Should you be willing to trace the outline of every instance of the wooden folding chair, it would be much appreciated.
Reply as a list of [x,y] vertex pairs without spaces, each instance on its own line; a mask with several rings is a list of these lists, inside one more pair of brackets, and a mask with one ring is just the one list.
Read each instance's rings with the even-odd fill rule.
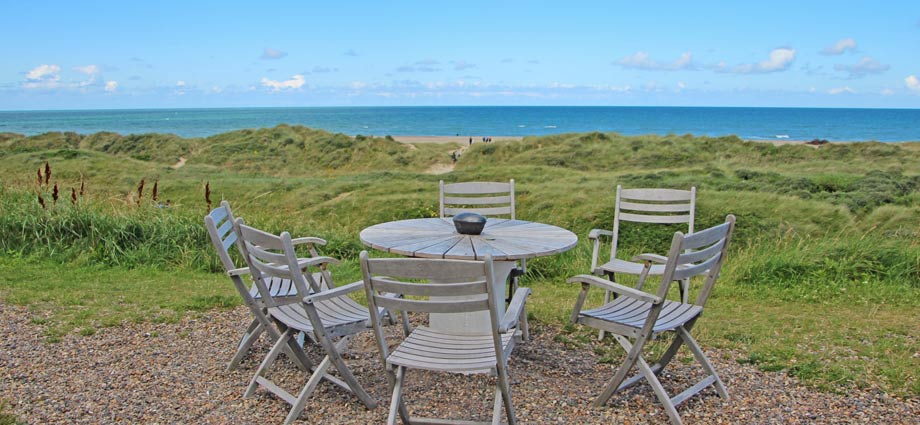
[[[397,414],[405,424],[470,424],[475,422],[411,417],[402,397],[405,387],[407,369],[422,369],[431,371],[467,374],[486,373],[497,375],[492,424],[500,424],[502,407],[509,424],[516,424],[507,373],[507,360],[514,348],[516,327],[526,316],[525,302],[530,292],[529,288],[519,288],[502,318],[498,318],[498,304],[503,301],[495,297],[492,260],[489,256],[483,261],[406,258],[390,258],[370,259],[365,250],[360,256],[371,317],[380,355],[392,389],[391,403],[387,424],[396,424]],[[488,312],[490,320],[490,332],[453,333],[429,327],[417,327],[391,352],[382,330],[381,318],[378,313],[382,309],[395,310],[404,312],[449,313]],[[454,298],[448,301],[428,297],[465,296],[463,300]],[[404,296],[395,299],[391,294]]]
[[[689,235],[678,232],[674,235],[657,293],[651,294],[592,275],[580,275],[570,278],[568,282],[581,284],[582,288],[571,317],[571,321],[612,333],[628,355],[593,405],[599,407],[606,403],[615,392],[625,389],[644,379],[649,383],[674,424],[682,423],[675,406],[713,384],[718,394],[725,399],[729,398],[726,388],[708,359],[690,332],[703,312],[704,307],[718,277],[726,255],[735,220],[734,215],[729,215],[723,224]],[[681,345],[686,345],[706,374],[705,378],[674,397],[668,395],[658,377],[677,352]],[[666,300],[671,283],[699,275],[705,276],[705,282],[694,304]],[[674,340],[657,362],[650,366],[642,354],[643,347],[665,331],[675,333]],[[590,286],[614,292],[620,296],[598,308],[582,310]],[[639,372],[627,380],[627,375],[634,366]]]
[[[282,333],[257,370],[243,397],[251,397],[259,385],[292,405],[284,423],[291,423],[301,414],[310,396],[322,379],[337,385],[356,395],[361,402],[369,408],[375,407],[376,403],[355,378],[340,354],[346,348],[351,335],[370,330],[368,326],[370,317],[367,309],[347,296],[364,288],[361,281],[333,288],[325,287],[313,277],[309,269],[338,261],[328,257],[297,259],[291,235],[285,231],[278,237],[245,225],[238,218],[235,226],[245,247],[250,270],[258,288],[266,299],[267,313]],[[313,372],[299,393],[295,396],[268,379],[267,373],[280,354],[286,349],[303,358],[307,368]],[[292,281],[298,293],[303,295],[301,302],[277,305],[267,295],[268,288],[264,283],[273,278],[288,279]],[[322,347],[326,355],[315,367],[294,337],[299,332],[303,332]],[[335,368],[341,378],[328,374],[331,367]]]
[[[442,179],[439,183],[440,192],[439,197],[439,209],[441,218],[449,218],[461,213],[468,212],[476,213],[488,217],[492,217],[516,219],[515,183],[514,179],[510,179],[508,183],[500,182],[473,182],[445,183]],[[519,278],[526,273],[526,260],[522,260],[510,271],[506,303],[510,301],[518,286]]]
[[[643,260],[636,259],[626,260],[617,258],[621,222],[664,224],[687,224],[687,233],[693,233],[694,229],[696,194],[696,188],[692,187],[688,190],[662,189],[624,189],[618,184],[616,192],[613,226],[612,230],[594,229],[589,232],[589,239],[594,242],[591,263],[591,273],[600,276],[605,276],[612,281],[616,281],[616,274],[638,275],[636,288],[641,289],[648,275],[660,276],[664,270],[665,257],[649,255]],[[611,237],[609,260],[599,265],[601,236]],[[682,303],[688,301],[688,282],[682,281],[679,288]],[[605,302],[609,302],[613,294],[609,291],[605,291]],[[605,333],[602,329],[599,333],[599,339],[603,339]]]
[[[269,336],[272,343],[276,342],[281,334],[266,314],[266,304],[261,293],[255,284],[249,285],[243,281],[243,276],[249,273],[248,267],[240,267],[231,257],[231,247],[235,246],[241,257],[245,258],[245,248],[240,241],[233,225],[235,218],[227,201],[222,201],[220,205],[203,218],[213,245],[224,268],[244,302],[251,311],[253,318],[240,340],[236,350],[228,365],[228,370],[236,369],[253,344],[263,332]],[[273,304],[282,304],[301,301],[291,279],[274,278],[266,279],[265,286]],[[305,237],[292,240],[295,245],[305,245],[311,257],[319,257],[315,245],[326,245],[325,241],[319,238]],[[323,266],[314,277],[324,285],[331,285],[331,276]],[[299,367],[306,368],[295,356],[294,360]]]

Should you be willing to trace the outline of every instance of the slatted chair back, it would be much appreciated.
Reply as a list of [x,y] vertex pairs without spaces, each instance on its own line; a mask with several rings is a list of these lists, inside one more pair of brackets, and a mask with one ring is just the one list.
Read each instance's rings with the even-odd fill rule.
[[[383,322],[377,313],[378,308],[391,311],[435,313],[465,313],[488,310],[497,358],[501,358],[502,348],[497,305],[504,300],[497,300],[492,280],[493,272],[493,263],[489,255],[482,261],[410,258],[370,258],[365,250],[360,256],[366,292],[374,330],[377,336],[379,350],[385,364],[389,352],[382,331]],[[429,297],[451,297],[466,296],[471,299],[455,300],[432,299]],[[435,283],[447,281],[453,283]]]
[[735,215],[728,215],[724,223],[698,232],[686,235],[680,232],[674,234],[667,262],[657,294],[660,298],[665,298],[672,282],[690,279],[696,276],[705,275],[705,281],[693,305],[704,307],[720,273],[723,262],[726,257],[728,247],[735,222]]
[[696,188],[692,187],[688,190],[650,188],[636,189],[624,189],[618,184],[616,195],[612,244],[610,259],[614,260],[616,256],[620,226],[620,221],[643,223],[666,224],[677,224],[686,223],[688,227],[687,233],[693,233],[694,229],[696,194]]
[[249,265],[256,284],[265,299],[268,306],[272,307],[270,292],[266,283],[273,277],[292,281],[300,295],[305,296],[313,292],[321,292],[324,288],[313,278],[312,273],[303,273],[300,269],[291,236],[287,231],[278,236],[244,224],[242,220],[238,219],[237,224]]
[[[234,270],[238,267],[231,257],[230,252],[232,246],[239,246],[236,243],[238,239],[237,233],[233,229],[234,216],[227,201],[222,201],[219,207],[214,209],[204,218],[205,222],[206,228],[220,260],[226,271]],[[242,290],[248,294],[248,290],[244,286]]]
[[480,214],[484,216],[502,216],[515,219],[515,194],[514,181],[512,178],[508,183],[502,182],[466,182],[445,184],[443,180],[439,182],[440,190],[440,218],[446,218],[465,212],[471,212]]

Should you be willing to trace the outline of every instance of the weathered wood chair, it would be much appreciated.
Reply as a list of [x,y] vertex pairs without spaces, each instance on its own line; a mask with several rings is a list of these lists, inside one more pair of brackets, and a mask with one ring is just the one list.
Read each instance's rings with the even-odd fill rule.
[[[582,287],[570,321],[613,333],[627,354],[622,364],[594,403],[597,408],[606,403],[613,393],[628,388],[644,378],[649,383],[674,424],[682,423],[675,406],[713,384],[718,394],[725,399],[729,398],[726,388],[713,367],[690,332],[703,312],[704,307],[718,277],[725,258],[735,220],[734,216],[728,215],[725,223],[688,235],[678,232],[674,235],[657,293],[651,294],[592,275],[585,274],[569,278],[568,283],[581,283]],[[699,382],[674,397],[668,395],[658,378],[683,343],[688,347],[707,375]],[[699,275],[705,276],[705,282],[693,304],[666,300],[671,283]],[[674,340],[656,363],[650,366],[641,353],[644,346],[664,332],[674,332]],[[598,308],[582,310],[588,291],[593,286],[622,295]],[[627,375],[635,365],[639,373],[626,380]]]
[[[624,189],[619,184],[617,187],[612,231],[600,229],[590,230],[589,238],[593,243],[591,266],[592,273],[599,276],[605,276],[612,281],[616,281],[616,273],[638,276],[636,287],[641,289],[648,275],[659,276],[663,273],[665,257],[648,255],[643,261],[638,259],[626,260],[617,258],[618,241],[621,221],[626,222],[664,224],[674,224],[687,223],[687,233],[693,233],[694,229],[696,194],[696,187],[686,190],[662,189]],[[611,240],[610,255],[607,262],[599,264],[601,236],[608,236]],[[679,286],[682,303],[687,301],[688,283],[684,281]],[[609,302],[612,295],[610,291],[605,291],[605,302]],[[598,338],[603,339],[605,332],[600,330]]]
[[[514,179],[510,179],[508,183],[500,182],[465,182],[445,184],[442,179],[439,183],[440,191],[439,202],[440,218],[449,218],[461,213],[472,212],[488,217],[496,217],[516,219],[515,202],[515,184]],[[519,279],[526,271],[526,260],[521,260],[520,264],[513,269],[509,275],[508,298],[504,301],[509,302],[519,283]]]
[[[407,369],[415,369],[466,374],[487,373],[497,375],[492,424],[500,423],[502,406],[509,424],[516,424],[507,373],[507,360],[514,347],[516,327],[526,315],[525,303],[530,291],[527,287],[518,289],[503,317],[498,318],[498,304],[503,301],[495,296],[491,256],[482,261],[407,258],[390,258],[370,259],[365,250],[360,256],[366,291],[379,352],[393,392],[387,424],[396,424],[397,413],[405,424],[421,423],[438,424],[456,423],[469,424],[474,422],[411,417],[402,399]],[[468,334],[450,333],[429,327],[417,327],[391,352],[382,330],[379,312],[381,308],[406,312],[445,313],[489,312],[491,333]],[[468,300],[445,301],[428,297],[469,296]],[[403,298],[385,297],[386,293],[403,295]]]
[[[228,370],[236,369],[253,344],[262,333],[267,333],[273,343],[277,341],[281,334],[268,317],[266,313],[266,306],[262,294],[254,284],[250,285],[243,281],[242,275],[249,273],[248,267],[241,267],[231,258],[230,249],[235,246],[241,257],[245,259],[245,248],[239,239],[233,225],[235,218],[227,201],[222,201],[220,205],[203,218],[211,240],[221,262],[245,304],[251,311],[253,318],[240,340],[235,353],[228,365]],[[272,278],[266,280],[267,292],[276,304],[299,302],[302,297],[297,297],[296,287],[290,279]],[[319,257],[315,245],[325,245],[325,241],[318,238],[306,237],[292,240],[295,245],[305,245],[311,257]],[[325,283],[332,280],[327,270],[323,268],[313,277]],[[294,358],[295,362],[299,363],[298,359]],[[306,367],[302,364],[297,365],[301,367]]]
[[[370,317],[367,309],[350,298],[348,294],[363,289],[362,281],[332,288],[330,279],[327,284],[316,280],[309,269],[339,262],[331,257],[318,257],[307,259],[297,259],[291,235],[286,232],[276,236],[243,224],[241,219],[237,219],[235,226],[245,246],[249,268],[255,280],[256,285],[266,301],[267,313],[282,333],[256,372],[243,397],[251,397],[260,385],[292,405],[284,424],[292,423],[303,410],[309,397],[323,378],[343,388],[356,395],[361,402],[370,409],[377,404],[362,387],[344,361],[340,352],[346,349],[350,336],[367,330]],[[298,394],[294,396],[267,378],[267,372],[278,357],[285,350],[295,353],[313,373]],[[268,294],[269,289],[265,283],[275,278],[292,280],[298,294],[302,294],[301,303],[274,304]],[[299,332],[303,332],[322,347],[326,354],[320,363],[315,367],[294,337]],[[328,373],[333,365],[342,379],[337,378]]]

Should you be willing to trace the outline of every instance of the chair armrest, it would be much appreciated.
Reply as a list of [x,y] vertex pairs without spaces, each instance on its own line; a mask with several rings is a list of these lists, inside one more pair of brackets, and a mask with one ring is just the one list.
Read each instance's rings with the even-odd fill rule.
[[318,257],[298,258],[298,266],[302,269],[308,266],[312,266],[324,264],[340,264],[340,261],[334,258],[325,256],[316,256]]
[[597,239],[601,236],[607,236],[611,237],[613,236],[613,232],[608,230],[600,229],[592,229],[589,233],[588,238],[591,239]]
[[238,276],[242,275],[249,274],[251,273],[249,268],[247,267],[243,267],[245,268],[240,268],[229,270],[225,273],[230,276]]
[[499,332],[503,333],[517,326],[521,312],[525,305],[527,297],[529,296],[531,292],[530,288],[520,288],[515,291],[513,298],[508,306],[504,315],[501,320],[499,328]]
[[635,262],[640,261],[647,261],[655,263],[666,264],[668,259],[667,257],[661,255],[650,253],[646,253],[635,256],[631,260]]
[[303,302],[309,304],[330,299],[344,296],[352,292],[354,292],[364,287],[363,281],[357,281],[349,284],[340,286],[304,297]]
[[583,274],[569,278],[566,283],[581,283],[583,286],[588,285],[595,286],[632,298],[656,304],[663,302],[660,297],[635,289],[592,275]]
[[310,243],[316,245],[324,246],[327,242],[321,238],[313,237],[302,237],[298,238],[292,239],[292,244],[295,245]]

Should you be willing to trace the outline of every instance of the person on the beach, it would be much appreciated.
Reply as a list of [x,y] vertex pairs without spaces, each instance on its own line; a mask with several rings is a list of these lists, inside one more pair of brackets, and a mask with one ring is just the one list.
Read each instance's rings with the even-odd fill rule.
[[473,138],[471,137],[469,137],[469,145],[471,146],[473,142]]

